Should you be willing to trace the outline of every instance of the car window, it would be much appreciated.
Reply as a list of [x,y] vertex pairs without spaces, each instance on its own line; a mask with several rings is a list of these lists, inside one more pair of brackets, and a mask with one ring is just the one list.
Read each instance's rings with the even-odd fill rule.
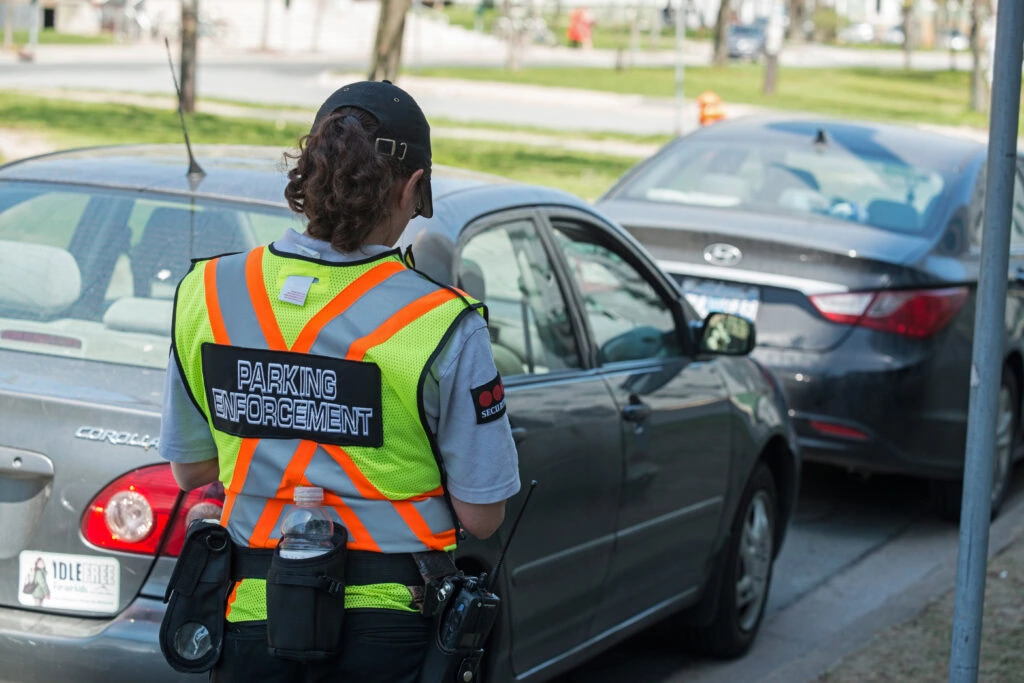
[[174,294],[177,284],[191,266],[192,259],[246,250],[281,236],[286,226],[302,227],[290,211],[239,204],[116,191],[99,188],[86,189],[24,182],[0,182],[0,348],[157,368],[166,366]]
[[555,237],[582,298],[601,364],[651,358],[677,356],[681,354],[675,319],[670,307],[650,282],[612,246],[605,241],[597,228],[588,224],[554,220]]
[[929,229],[929,220],[946,186],[944,176],[933,170],[911,166],[897,159],[860,153],[833,145],[815,150],[810,144],[803,148],[775,145],[752,146],[739,143],[719,141],[712,143],[690,142],[656,158],[629,181],[623,192],[629,198],[698,206],[741,209],[798,215],[819,214],[895,232],[920,233]]
[[533,220],[519,219],[492,226],[472,235],[461,250],[457,268],[457,285],[487,306],[491,339],[495,362],[501,375],[506,378],[526,374],[540,374],[580,367],[579,353],[564,297],[556,279],[552,265]]

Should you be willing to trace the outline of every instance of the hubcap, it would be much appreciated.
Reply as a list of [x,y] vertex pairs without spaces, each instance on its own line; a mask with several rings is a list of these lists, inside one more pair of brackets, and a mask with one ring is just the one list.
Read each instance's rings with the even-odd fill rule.
[[744,631],[751,631],[758,621],[767,593],[773,550],[773,533],[771,517],[769,513],[770,499],[765,492],[759,491],[752,499],[746,512],[740,540],[740,544],[737,562],[736,603],[739,616],[739,626]]
[[1012,459],[1013,431],[1015,419],[1014,408],[1012,404],[1012,393],[1008,387],[1002,386],[999,393],[999,409],[997,421],[996,440],[991,500],[993,504],[1001,498]]

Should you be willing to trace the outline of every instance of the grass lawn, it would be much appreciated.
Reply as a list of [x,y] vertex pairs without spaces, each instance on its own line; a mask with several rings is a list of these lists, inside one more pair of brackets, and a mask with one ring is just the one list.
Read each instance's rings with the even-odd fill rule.
[[[955,594],[951,591],[911,620],[880,633],[864,648],[848,656],[818,679],[821,683],[910,682],[946,681],[950,650],[952,616]],[[1024,669],[1024,650],[1020,647],[1024,634],[1024,541],[1019,539],[988,564],[979,678],[984,683],[1016,683],[1022,680]]]
[[[96,104],[42,98],[26,95],[0,92],[0,121],[4,127],[43,133],[61,147],[127,143],[177,143],[182,141],[179,121],[175,111],[120,104]],[[434,163],[482,171],[532,183],[550,185],[592,200],[607,188],[636,161],[628,158],[494,142],[466,141],[440,138],[434,141]],[[195,144],[229,143],[291,147],[308,129],[306,125],[252,119],[198,114],[188,117],[189,134]]]
[[[114,43],[114,36],[110,34],[90,35],[82,35],[59,33],[52,29],[42,29],[39,35],[39,45],[105,45]],[[15,45],[29,45],[29,31],[15,31],[13,35]]]
[[[685,91],[690,98],[706,90],[712,90],[722,97],[727,108],[730,102],[864,119],[983,127],[987,125],[987,115],[968,111],[969,73],[959,71],[907,71],[870,68],[826,69],[780,69],[777,93],[769,97],[762,93],[763,67],[758,65],[733,65],[726,67],[688,67],[685,73]],[[506,82],[585,89],[650,96],[671,97],[674,92],[674,71],[670,68],[641,68],[619,71],[608,69],[571,67],[529,68],[514,72],[498,68],[426,68],[416,75]]]

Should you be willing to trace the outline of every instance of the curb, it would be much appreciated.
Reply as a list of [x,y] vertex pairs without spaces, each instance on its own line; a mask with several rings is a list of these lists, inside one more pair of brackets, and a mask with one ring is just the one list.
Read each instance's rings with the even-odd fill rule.
[[[667,679],[662,683],[793,683],[799,681],[813,681],[847,655],[863,647],[880,631],[911,618],[955,586],[957,568],[958,528],[934,519],[924,519],[910,527],[889,543],[855,563],[797,601],[766,619],[753,649],[745,658],[729,663],[700,662]],[[999,553],[1016,540],[1024,537],[1024,496],[1018,483],[1016,494],[990,528],[989,558]]]

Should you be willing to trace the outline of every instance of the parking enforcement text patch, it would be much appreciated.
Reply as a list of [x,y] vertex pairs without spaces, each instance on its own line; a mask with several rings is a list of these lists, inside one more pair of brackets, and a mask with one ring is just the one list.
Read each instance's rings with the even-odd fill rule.
[[202,360],[208,404],[214,427],[224,433],[251,438],[305,439],[327,444],[381,447],[383,440],[381,405],[381,373],[376,364],[296,353],[259,350],[206,343],[202,349]]

